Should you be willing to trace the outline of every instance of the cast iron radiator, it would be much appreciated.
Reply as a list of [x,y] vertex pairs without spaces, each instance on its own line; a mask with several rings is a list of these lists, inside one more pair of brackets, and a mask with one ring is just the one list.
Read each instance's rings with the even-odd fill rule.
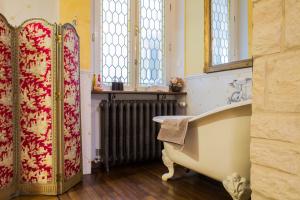
[[101,136],[101,164],[105,166],[106,170],[109,171],[109,167],[117,165],[139,162],[149,161],[161,158],[162,143],[156,139],[159,129],[159,124],[152,121],[153,116],[168,115],[176,115],[176,110],[178,110],[178,104],[176,100],[115,100],[107,101],[105,100],[100,102],[100,110],[101,128],[100,132]]

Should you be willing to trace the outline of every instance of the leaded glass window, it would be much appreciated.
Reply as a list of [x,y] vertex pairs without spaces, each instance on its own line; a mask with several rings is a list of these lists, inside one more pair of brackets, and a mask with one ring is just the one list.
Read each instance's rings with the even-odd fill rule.
[[164,32],[164,11],[163,0],[141,0],[140,3],[140,66],[139,83],[142,85],[151,85],[156,84],[160,85],[163,84],[163,66],[164,68],[163,59],[163,52],[164,43],[163,38]]
[[121,81],[125,83],[129,83],[129,70],[130,72],[129,63],[129,47],[130,39],[128,27],[129,27],[130,0],[102,0],[102,59],[102,68],[101,66],[102,81],[105,83],[109,83],[115,81]]
[[211,10],[212,8],[211,17],[211,26],[212,48],[212,64],[215,65],[221,64],[230,62],[229,61],[229,32],[230,18],[229,14],[230,10],[230,0],[211,0]]
[[120,81],[132,87],[155,85],[161,85],[165,83],[164,47],[164,0],[99,0],[101,17],[100,22],[100,38],[99,42],[100,46],[99,51],[101,55],[100,60],[100,72],[104,83],[110,83],[114,81]]

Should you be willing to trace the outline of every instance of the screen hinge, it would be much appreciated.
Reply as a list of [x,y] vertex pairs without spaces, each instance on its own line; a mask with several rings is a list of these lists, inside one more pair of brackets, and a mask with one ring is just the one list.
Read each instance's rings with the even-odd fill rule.
[[58,91],[56,94],[56,100],[60,100],[61,96],[61,95]]
[[137,25],[135,28],[135,35],[138,36],[139,32],[139,27]]
[[61,34],[57,34],[56,39],[56,40],[58,43],[62,43],[62,35]]

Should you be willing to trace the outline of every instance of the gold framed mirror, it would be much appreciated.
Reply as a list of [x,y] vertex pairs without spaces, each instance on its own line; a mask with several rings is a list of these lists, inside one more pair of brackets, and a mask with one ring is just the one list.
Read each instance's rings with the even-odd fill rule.
[[205,49],[205,72],[207,73],[223,71],[243,68],[252,67],[253,64],[251,52],[252,40],[252,0],[205,0],[205,18],[204,22],[205,27],[204,34],[205,39],[204,43]]

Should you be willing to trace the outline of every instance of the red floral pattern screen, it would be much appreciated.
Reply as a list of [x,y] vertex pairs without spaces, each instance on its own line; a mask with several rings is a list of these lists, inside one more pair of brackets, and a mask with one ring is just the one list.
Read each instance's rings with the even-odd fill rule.
[[52,38],[55,33],[55,28],[52,26],[41,20],[31,20],[23,25],[21,29],[18,31],[19,73],[20,107],[20,119],[21,155],[21,180],[25,183],[47,183],[51,181],[53,177],[52,153],[53,149],[52,142],[52,116],[53,112],[52,95],[52,71],[54,67],[52,66],[53,58]]
[[79,72],[80,68],[79,63],[79,39],[74,28],[69,25],[64,25],[63,31],[63,35],[64,73],[64,103],[63,107],[64,111],[64,169],[65,179],[67,180],[71,178],[75,175],[79,173],[81,168],[81,148],[80,125],[80,93]]
[[[53,96],[55,91],[56,45],[55,39],[56,33],[56,26],[50,24],[45,21],[38,19],[27,21],[15,31],[0,14],[0,189],[4,189],[12,183],[14,179],[14,163],[15,159],[14,152],[14,145],[18,145],[20,149],[18,164],[20,167],[20,179],[22,183],[31,183],[46,184],[54,181],[56,165],[55,160],[55,143],[54,139],[59,136],[55,136],[55,101]],[[63,116],[64,174],[65,180],[68,180],[81,172],[81,138],[80,115],[80,89],[79,38],[73,26],[67,24],[63,26],[63,82]],[[17,106],[13,104],[14,95],[16,92],[18,99]],[[17,120],[14,115],[16,110],[18,114]],[[17,75],[15,80],[13,75],[15,72]],[[16,127],[19,132],[14,132]],[[12,40],[16,41],[15,46]],[[12,62],[15,58],[17,62]],[[14,35],[18,38],[13,39]],[[18,140],[14,141],[15,136]]]
[[12,68],[12,52],[11,39],[12,33],[11,28],[7,25],[6,21],[0,14],[0,189],[1,189],[7,186],[12,182],[13,178],[13,162],[14,158],[13,153],[13,105],[12,77],[13,75]]

